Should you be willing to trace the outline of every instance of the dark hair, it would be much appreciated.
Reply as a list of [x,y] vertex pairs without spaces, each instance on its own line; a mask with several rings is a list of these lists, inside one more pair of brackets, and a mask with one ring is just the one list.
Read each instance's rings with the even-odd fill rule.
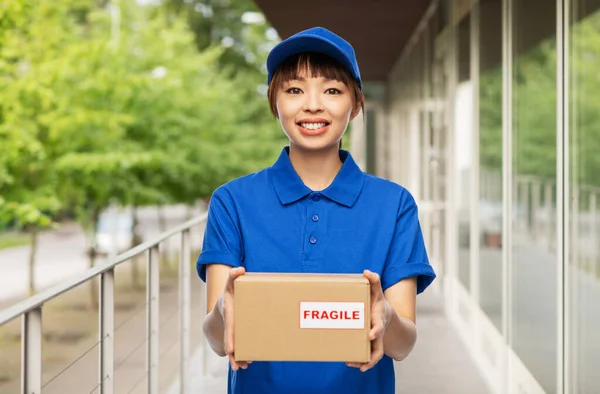
[[343,83],[351,90],[353,107],[355,111],[359,105],[364,114],[364,96],[361,90],[358,82],[347,69],[334,59],[328,56],[319,53],[309,52],[305,52],[290,57],[280,64],[274,73],[269,85],[268,94],[268,98],[271,111],[275,117],[278,117],[276,106],[276,96],[284,82],[296,79],[303,73],[310,77],[322,77],[339,81]]

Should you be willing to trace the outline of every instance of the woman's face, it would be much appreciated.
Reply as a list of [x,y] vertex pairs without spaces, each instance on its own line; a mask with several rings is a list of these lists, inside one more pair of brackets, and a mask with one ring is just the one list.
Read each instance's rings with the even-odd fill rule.
[[277,93],[276,106],[279,120],[284,131],[290,140],[291,145],[298,149],[314,151],[337,147],[349,123],[359,111],[353,111],[353,104],[351,96],[351,91],[343,82],[325,79],[324,77],[302,77],[282,83],[282,89]]

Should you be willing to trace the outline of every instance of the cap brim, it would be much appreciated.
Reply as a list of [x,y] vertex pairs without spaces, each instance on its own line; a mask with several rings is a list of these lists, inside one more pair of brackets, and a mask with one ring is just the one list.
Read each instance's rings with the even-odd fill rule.
[[289,57],[304,52],[314,52],[323,54],[331,57],[341,63],[353,76],[354,74],[352,62],[336,44],[320,36],[315,36],[305,35],[300,37],[290,38],[276,45],[271,51],[267,59],[267,69],[270,75],[271,75],[279,65]]

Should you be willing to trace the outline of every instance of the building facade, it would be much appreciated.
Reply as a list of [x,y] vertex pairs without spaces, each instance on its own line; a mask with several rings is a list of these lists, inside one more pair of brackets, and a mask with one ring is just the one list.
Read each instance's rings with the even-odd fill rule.
[[362,144],[363,165],[369,170],[408,186],[419,202],[422,222],[431,259],[442,279],[440,285],[448,311],[492,388],[499,393],[594,393],[600,390],[600,377],[594,371],[600,360],[600,307],[594,304],[600,297],[598,186],[596,145],[600,145],[600,102],[594,92],[600,93],[600,45],[600,2],[576,1],[571,2],[482,0],[474,3],[460,2],[432,5],[403,51],[386,84],[386,95],[369,106]]

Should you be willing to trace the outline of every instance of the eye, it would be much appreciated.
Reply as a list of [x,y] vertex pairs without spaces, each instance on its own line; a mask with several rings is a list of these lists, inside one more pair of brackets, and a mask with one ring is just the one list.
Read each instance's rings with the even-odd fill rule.
[[330,88],[326,90],[326,93],[329,94],[338,95],[336,94],[341,94],[341,91],[338,89],[334,88]]
[[295,95],[300,94],[302,92],[301,89],[293,87],[288,89],[287,88],[286,92]]

